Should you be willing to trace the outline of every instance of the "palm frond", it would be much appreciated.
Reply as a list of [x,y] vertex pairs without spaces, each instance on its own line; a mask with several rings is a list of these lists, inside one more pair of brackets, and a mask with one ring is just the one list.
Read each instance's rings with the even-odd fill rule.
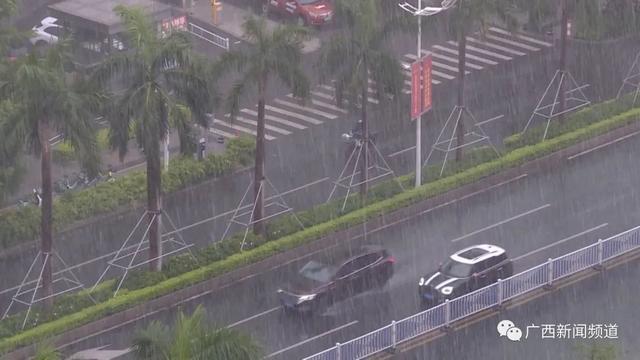
[[134,355],[137,359],[146,360],[159,360],[164,359],[169,360],[169,351],[171,342],[171,338],[168,327],[157,321],[153,321],[147,328],[138,331],[135,335],[132,341],[132,347]]

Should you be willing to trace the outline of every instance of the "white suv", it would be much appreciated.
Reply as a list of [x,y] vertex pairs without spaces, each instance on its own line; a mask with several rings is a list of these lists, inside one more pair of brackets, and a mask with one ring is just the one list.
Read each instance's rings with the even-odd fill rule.
[[46,44],[53,44],[57,43],[59,38],[64,30],[64,28],[58,23],[58,19],[54,17],[45,17],[41,22],[39,26],[32,27],[33,35],[30,39],[31,44],[40,46]]

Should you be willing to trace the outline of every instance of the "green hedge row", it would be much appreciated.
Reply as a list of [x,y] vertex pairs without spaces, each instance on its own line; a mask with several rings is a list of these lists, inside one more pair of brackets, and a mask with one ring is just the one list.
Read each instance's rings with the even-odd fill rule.
[[[146,180],[144,171],[136,171],[118,178],[112,182],[103,182],[91,188],[75,192],[70,192],[61,197],[54,200],[54,228],[58,231],[77,221],[113,211],[120,206],[144,199],[146,195]],[[172,192],[202,181],[207,178],[228,173],[234,169],[251,164],[254,154],[255,144],[253,138],[238,138],[229,141],[225,152],[221,154],[211,154],[201,161],[186,157],[175,158],[171,160],[169,171],[163,174],[163,191],[167,193]],[[35,207],[25,207],[4,212],[0,216],[0,249],[5,249],[25,241],[31,241],[39,236],[40,209]]]
[[[0,341],[0,353],[35,342],[108,315],[236,269],[301,245],[333,232],[360,224],[369,219],[398,209],[473,182],[506,169],[518,166],[561,149],[636,121],[640,120],[640,109],[634,109],[534,145],[525,145],[511,151],[499,158],[494,158],[474,166],[469,159],[470,168],[458,169],[457,173],[432,181],[418,188],[413,188],[402,192],[390,190],[392,182],[387,182],[372,190],[373,197],[394,194],[389,198],[371,203],[366,206],[342,215],[332,211],[330,203],[307,211],[317,213],[308,217],[318,216],[322,211],[327,212],[322,215],[330,220],[306,228],[300,231],[279,229],[282,233],[270,232],[269,238],[292,231],[293,232],[276,240],[251,239],[255,246],[239,254],[239,237],[235,237],[230,243],[224,242],[200,251],[197,256],[199,263],[197,268],[183,256],[174,258],[168,262],[162,274],[156,279],[148,280],[155,285],[137,289],[132,288],[148,284],[145,275],[141,273],[142,280],[133,280],[128,284],[131,288],[125,290],[117,297],[41,325]],[[477,159],[488,157],[490,152],[485,149],[478,152]],[[406,175],[399,180],[408,185],[411,177]],[[303,222],[308,221],[303,211],[299,216]],[[273,225],[272,231],[278,231],[279,225]],[[222,246],[228,247],[225,253],[220,250]],[[348,201],[357,201],[356,196]],[[380,191],[379,195],[375,195],[375,191]],[[209,257],[203,252],[210,252]]]

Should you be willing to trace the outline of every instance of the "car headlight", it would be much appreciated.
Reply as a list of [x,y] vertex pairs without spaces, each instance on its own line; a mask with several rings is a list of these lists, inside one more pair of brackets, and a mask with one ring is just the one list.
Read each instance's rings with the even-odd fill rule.
[[423,286],[425,284],[425,280],[424,277],[421,277],[419,281],[419,286]]
[[450,295],[452,293],[453,289],[453,287],[451,286],[446,286],[441,289],[441,292],[445,295]]
[[313,300],[316,296],[316,294],[313,294],[309,295],[305,295],[299,296],[298,300],[298,304],[300,304],[300,303]]

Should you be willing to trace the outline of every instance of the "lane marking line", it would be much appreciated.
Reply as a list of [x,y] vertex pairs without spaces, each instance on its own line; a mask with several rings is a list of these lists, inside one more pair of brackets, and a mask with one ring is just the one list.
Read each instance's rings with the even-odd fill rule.
[[534,43],[548,47],[552,47],[554,45],[550,43],[543,41],[524,35],[518,33],[514,34],[512,34],[506,30],[494,27],[490,27],[489,30],[494,32],[499,33],[506,35],[514,36],[519,39],[526,40],[530,42]]
[[266,358],[270,358],[292,349],[296,347],[315,340],[319,338],[353,325],[359,322],[357,321],[359,320],[355,320],[351,322],[330,330],[324,333],[315,336],[283,349],[277,351],[266,356]]
[[[266,118],[265,120],[265,129],[284,135],[290,135],[291,133],[290,131],[286,130],[267,124],[266,123]],[[257,121],[252,120],[238,115],[236,118],[237,121],[241,122],[257,127]]]
[[640,130],[635,132],[631,133],[603,144],[597,146],[586,150],[571,156],[567,157],[567,160],[571,160],[599,149],[627,139],[636,135],[640,134]]
[[283,115],[292,117],[299,120],[306,121],[310,123],[315,125],[319,125],[323,123],[323,122],[314,118],[301,114],[290,111],[272,106],[270,105],[265,105],[265,109],[269,111],[278,113]]
[[226,326],[226,328],[231,328],[236,326],[254,319],[268,314],[281,309],[281,306],[277,306],[273,308],[254,315],[231,324]]
[[516,261],[534,254],[548,249],[574,239],[581,236],[602,228],[608,226],[608,223],[604,223],[594,227],[575,234],[542,247],[536,249],[531,251],[512,259],[512,261]]
[[515,55],[522,56],[526,55],[526,53],[515,50],[502,46],[487,41],[483,41],[472,37],[467,36],[467,41],[473,42],[477,44],[481,45],[495,49],[511,54]]
[[[302,130],[307,128],[307,127],[287,120],[274,116],[267,114],[265,114],[265,119],[269,121],[275,122],[292,127],[298,129]],[[244,109],[240,110],[240,112],[253,116],[257,118],[258,114],[258,112],[254,110],[248,109]]]
[[337,118],[337,116],[314,108],[297,104],[287,101],[279,99],[275,99],[274,101],[279,104],[282,105],[295,109],[303,111],[312,113],[329,119],[333,119]]
[[[472,51],[503,60],[508,61],[513,59],[514,58],[510,57],[500,54],[486,50],[472,46],[468,45],[466,47],[467,51]],[[446,42],[450,44],[457,47],[458,43],[454,41],[448,41]]]
[[497,36],[487,34],[486,37],[493,40],[517,47],[527,50],[532,51],[538,51],[541,49],[540,48],[521,43],[507,39]]
[[[470,54],[466,54],[466,57],[488,65],[496,65],[499,63],[494,61]],[[457,48],[456,50],[452,49],[439,45],[434,45],[433,48],[439,50],[455,55],[457,58],[458,54]]]
[[474,231],[466,234],[457,238],[450,240],[454,243],[462,240],[477,234],[484,231],[494,228],[512,221],[518,219],[549,207],[552,206],[549,203],[516,215],[504,220],[500,221],[496,223]]

